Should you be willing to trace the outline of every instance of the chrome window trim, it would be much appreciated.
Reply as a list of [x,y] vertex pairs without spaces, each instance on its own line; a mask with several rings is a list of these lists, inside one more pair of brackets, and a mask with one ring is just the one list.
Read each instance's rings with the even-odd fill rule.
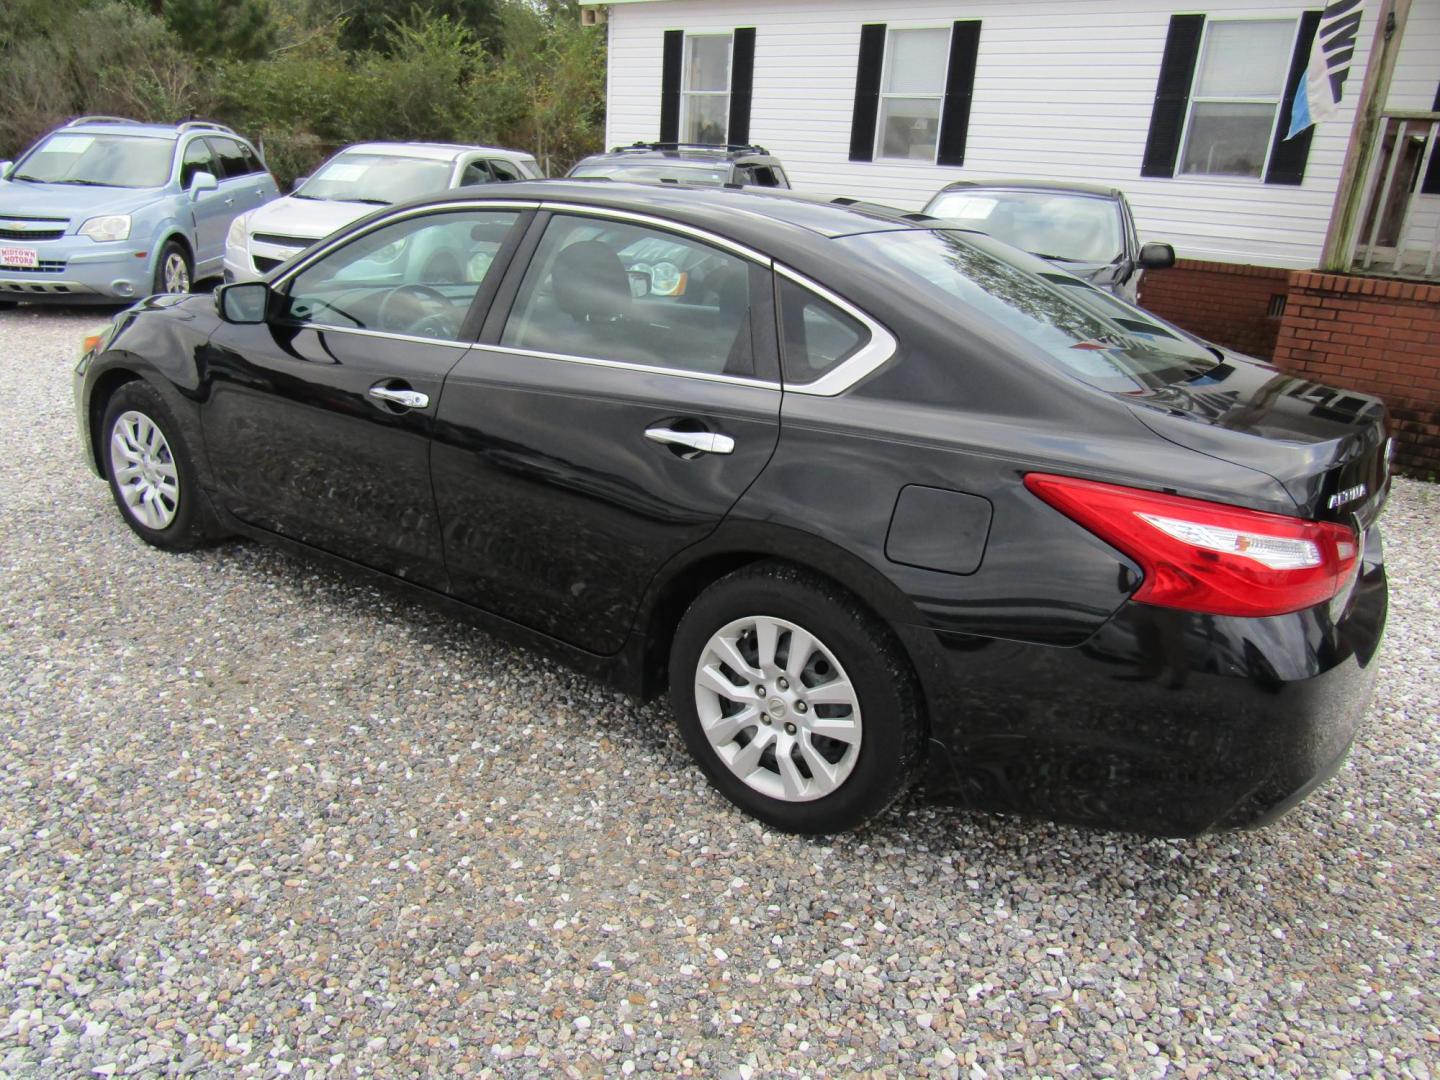
[[785,383],[786,392],[826,397],[838,396],[891,360],[897,349],[897,340],[885,327],[856,306],[822,285],[778,262],[773,265],[775,272],[837,307],[861,323],[870,334],[870,338],[855,354],[812,382],[801,384]]
[[625,370],[642,373],[678,377],[732,385],[738,385],[776,391],[783,390],[781,384],[761,379],[694,371],[677,368],[642,364],[566,354],[552,353],[498,344],[487,344],[475,343],[473,347],[477,349],[597,367]]
[[360,231],[345,234],[341,237],[310,249],[300,261],[269,283],[272,289],[278,291],[297,275],[338,247],[390,225],[413,218],[446,211],[462,211],[481,212],[491,210],[513,210],[522,211],[539,209],[540,203],[534,200],[497,200],[490,201],[458,200],[420,206],[379,219]]
[[458,341],[353,327],[342,327],[296,320],[287,320],[286,325],[311,329],[321,333],[341,333],[392,340],[435,345],[464,350],[475,348],[476,342]]
[[771,257],[730,239],[700,228],[676,222],[662,217],[604,207],[548,201],[541,203],[541,209],[558,213],[571,213],[585,216],[602,217],[633,223],[638,223],[687,236],[726,250],[767,268],[774,267],[774,261]]

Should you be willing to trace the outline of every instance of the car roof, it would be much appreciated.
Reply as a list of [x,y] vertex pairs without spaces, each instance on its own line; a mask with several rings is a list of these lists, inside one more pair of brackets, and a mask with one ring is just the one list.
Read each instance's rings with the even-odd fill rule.
[[[726,188],[696,184],[654,184],[598,179],[558,179],[507,183],[500,192],[487,188],[465,189],[465,200],[534,200],[561,203],[572,201],[586,206],[651,215],[718,234],[763,251],[771,247],[779,232],[797,240],[813,240],[873,232],[934,229],[937,219],[879,204],[776,189]],[[449,192],[414,200],[407,207],[454,202],[457,194]]]
[[452,160],[465,153],[477,152],[514,159],[528,159],[534,156],[521,151],[478,145],[419,142],[370,142],[347,146],[338,153],[357,152],[437,160]]
[[626,146],[618,146],[609,151],[590,155],[585,161],[606,160],[690,160],[717,163],[738,162],[753,159],[769,159],[773,157],[765,148],[753,145],[726,145],[671,143],[637,143]]
[[189,134],[232,137],[248,142],[244,137],[225,125],[203,120],[184,121],[168,124],[134,121],[119,117],[95,116],[77,118],[53,130],[50,134],[65,132],[83,134],[119,134],[169,140],[177,140],[181,135]]
[[955,191],[980,189],[987,190],[1034,190],[1065,194],[1077,194],[1114,199],[1123,197],[1122,191],[1112,186],[1092,183],[1060,180],[1018,179],[966,180],[953,182],[940,190],[937,195]]

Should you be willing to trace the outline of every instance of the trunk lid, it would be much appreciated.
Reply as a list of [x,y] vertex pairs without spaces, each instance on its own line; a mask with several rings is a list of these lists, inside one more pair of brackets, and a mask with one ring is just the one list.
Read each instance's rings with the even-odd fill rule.
[[1386,409],[1380,398],[1326,386],[1281,372],[1272,366],[1226,353],[1221,363],[1196,379],[1122,394],[1139,421],[1169,441],[1216,458],[1263,471],[1278,481],[1295,501],[1301,517],[1354,524],[1361,532],[1378,518],[1389,489],[1391,445]]

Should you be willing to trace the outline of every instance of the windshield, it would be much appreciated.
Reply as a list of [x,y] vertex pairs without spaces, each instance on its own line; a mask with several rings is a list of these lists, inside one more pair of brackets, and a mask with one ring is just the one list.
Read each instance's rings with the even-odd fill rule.
[[965,189],[940,192],[924,210],[928,215],[957,221],[1032,253],[1051,260],[1109,264],[1123,253],[1123,229],[1119,204],[1113,200],[1097,196],[1041,191],[1012,191],[988,189]]
[[729,180],[729,167],[722,167],[674,162],[636,161],[632,162],[616,161],[579,165],[569,174],[575,178],[608,178],[632,181],[677,181],[721,186]]
[[451,161],[361,152],[339,154],[323,166],[294,195],[299,198],[332,201],[347,201],[385,205],[448,189],[452,168]]
[[936,229],[859,234],[837,240],[900,286],[940,309],[964,306],[1026,339],[1069,373],[1099,388],[1120,392],[1149,389],[1202,375],[1218,365],[1217,355],[1180,330],[1086,282],[984,236]]
[[113,134],[55,133],[44,140],[21,161],[10,178],[21,181],[129,188],[150,188],[163,186],[169,182],[176,141],[169,139]]

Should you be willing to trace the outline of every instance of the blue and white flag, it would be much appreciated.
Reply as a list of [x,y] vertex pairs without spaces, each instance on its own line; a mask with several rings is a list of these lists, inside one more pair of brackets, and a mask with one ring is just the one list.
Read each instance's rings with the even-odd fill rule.
[[1338,109],[1342,97],[1343,85],[1350,71],[1362,14],[1363,0],[1336,0],[1324,9],[1311,48],[1306,73],[1297,90],[1292,109],[1287,139],[1292,138],[1318,122],[1332,117]]

